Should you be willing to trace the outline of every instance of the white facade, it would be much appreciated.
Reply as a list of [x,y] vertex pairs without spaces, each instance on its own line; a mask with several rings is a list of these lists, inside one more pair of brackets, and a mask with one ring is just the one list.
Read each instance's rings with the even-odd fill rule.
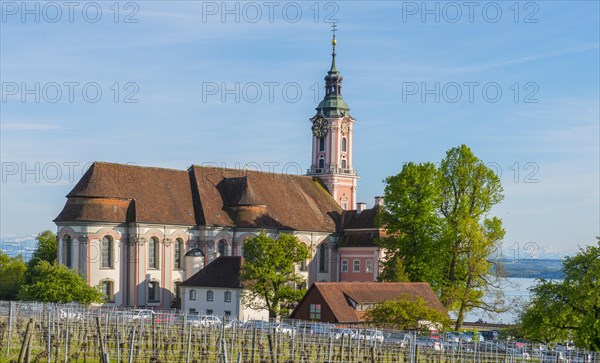
[[[109,283],[112,297],[106,304],[112,306],[141,306],[165,309],[173,308],[178,296],[177,285],[197,271],[198,266],[185,266],[188,259],[184,258],[185,253],[194,248],[199,248],[204,254],[204,266],[219,256],[219,243],[225,246],[225,255],[243,256],[243,243],[246,238],[257,235],[261,230],[254,229],[196,226],[184,226],[132,223],[128,225],[122,224],[83,222],[65,224],[59,222],[57,234],[59,239],[58,258],[59,263],[69,266],[86,278],[90,286],[100,286]],[[316,281],[339,281],[339,257],[336,252],[337,235],[333,233],[272,230],[265,230],[270,237],[275,237],[280,233],[291,233],[308,246],[311,255],[302,268],[298,266],[300,273],[306,277],[307,286]],[[322,243],[327,246],[327,272],[319,272],[319,248]],[[111,247],[108,254],[110,261],[108,265],[103,257],[103,241],[105,237],[109,239]],[[156,298],[150,298],[151,286],[159,287]],[[153,259],[149,254],[153,241],[158,241]],[[178,256],[176,254],[176,244],[183,244]]]
[[222,318],[233,319],[244,321],[252,319],[264,320],[268,320],[269,315],[267,310],[256,310],[246,307],[242,298],[243,290],[238,288],[187,287],[182,287],[183,292],[182,297],[182,311],[186,312],[189,314],[212,315]]

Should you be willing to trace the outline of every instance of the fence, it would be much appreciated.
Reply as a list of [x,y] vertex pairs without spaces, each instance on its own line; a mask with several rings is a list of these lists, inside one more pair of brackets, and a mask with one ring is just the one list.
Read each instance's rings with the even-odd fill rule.
[[311,325],[298,321],[288,322],[294,327],[269,324],[210,323],[195,316],[166,311],[155,313],[142,310],[119,310],[112,308],[93,308],[69,304],[64,305],[35,303],[0,302],[0,362],[128,362],[176,362],[180,363],[211,362],[408,362],[446,363],[463,362],[513,363],[522,362],[598,362],[599,357],[592,352],[578,351],[563,352],[536,350],[533,344],[513,349],[505,342],[471,343],[456,342],[443,348],[442,344],[435,345],[425,337],[418,337],[413,333],[400,334],[404,339],[379,339],[368,331],[358,329],[358,336],[352,337],[332,325]]

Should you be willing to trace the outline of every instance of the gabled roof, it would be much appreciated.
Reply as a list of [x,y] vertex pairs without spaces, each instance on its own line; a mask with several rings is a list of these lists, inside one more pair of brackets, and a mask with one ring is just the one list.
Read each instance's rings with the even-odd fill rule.
[[350,303],[349,298],[359,304],[374,304],[404,296],[421,297],[427,302],[428,306],[441,312],[447,313],[440,301],[428,283],[404,283],[382,282],[315,282],[310,288],[303,299],[294,311],[293,315],[300,307],[309,294],[317,293],[321,295],[333,313],[338,323],[353,323],[360,322],[364,315],[365,311],[356,310]]
[[67,196],[68,201],[54,222],[91,221],[116,222],[141,222],[180,225],[212,225],[216,226],[332,232],[336,231],[343,211],[331,196],[318,178],[303,176],[267,173],[245,170],[192,166],[187,171],[99,162],[95,162]]
[[180,284],[180,286],[193,287],[231,288],[243,288],[243,283],[241,279],[241,269],[243,262],[243,257],[237,256],[221,256],[214,260],[198,272]]

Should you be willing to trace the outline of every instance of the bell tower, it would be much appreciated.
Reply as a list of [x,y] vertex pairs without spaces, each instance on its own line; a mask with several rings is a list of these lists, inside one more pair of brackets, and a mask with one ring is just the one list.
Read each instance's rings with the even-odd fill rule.
[[343,78],[336,67],[336,34],[337,26],[334,22],[332,29],[333,34],[332,43],[332,61],[330,69],[325,77],[325,97],[316,108],[317,114],[311,118],[313,139],[312,146],[312,156],[311,167],[308,171],[307,175],[319,177],[327,187],[333,197],[343,209],[351,210],[356,208],[356,195],[358,176],[353,166],[352,150],[353,146],[353,131],[356,120],[349,114],[350,108],[342,97],[341,91]]

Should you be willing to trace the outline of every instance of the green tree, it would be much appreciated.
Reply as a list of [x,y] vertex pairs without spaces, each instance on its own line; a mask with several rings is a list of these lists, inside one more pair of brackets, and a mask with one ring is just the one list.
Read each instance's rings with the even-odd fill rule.
[[256,236],[248,239],[244,243],[244,253],[245,257],[242,269],[242,276],[246,289],[244,300],[246,305],[256,309],[267,309],[271,318],[284,315],[288,312],[290,307],[298,302],[304,294],[305,290],[297,290],[295,285],[303,283],[302,276],[295,272],[296,265],[306,260],[309,256],[308,247],[291,234],[282,234],[276,239],[272,239],[262,232]]
[[0,300],[15,300],[21,287],[24,282],[26,266],[21,255],[12,258],[0,251]]
[[385,281],[411,281],[415,282],[426,281],[430,283],[434,289],[439,289],[443,267],[443,259],[437,246],[442,227],[442,220],[438,214],[438,210],[440,203],[440,192],[438,172],[432,163],[419,164],[409,163],[404,165],[401,172],[397,175],[386,178],[385,197],[385,211],[378,216],[379,223],[385,227],[387,236],[379,241],[379,245],[387,252],[381,279]]
[[578,346],[600,352],[600,237],[597,237],[597,245],[589,246],[584,249],[580,249],[579,253],[572,257],[565,257],[562,270],[565,276],[562,281],[553,281],[541,280],[531,289],[532,298],[521,314],[520,323],[523,335],[530,339],[543,342],[561,341],[567,339],[572,339]]
[[50,263],[46,261],[39,261],[30,272],[31,282],[23,285],[19,295],[20,299],[24,300],[48,302],[59,302],[63,303],[72,302],[78,302],[83,304],[96,303],[100,303],[104,301],[104,296],[98,288],[90,287],[84,279],[75,271],[70,269],[63,265],[58,265]]
[[40,261],[46,261],[52,264],[57,260],[58,248],[56,235],[50,230],[45,230],[39,234],[36,238],[37,242],[37,247],[31,258],[27,264],[27,272],[25,276],[27,282],[30,283],[31,281],[31,277],[30,273],[34,268]]
[[425,300],[420,297],[415,298],[411,296],[402,296],[392,300],[388,300],[378,304],[366,312],[365,316],[365,320],[378,326],[403,330],[414,330],[423,328],[428,324],[441,328],[449,326],[450,320],[446,314],[429,307]]
[[456,330],[461,327],[465,313],[476,307],[492,311],[504,311],[501,297],[491,304],[483,302],[484,293],[496,287],[490,260],[505,232],[500,219],[495,217],[487,218],[491,208],[503,200],[502,187],[497,175],[472,153],[465,144],[448,150],[438,169],[432,163],[416,164],[406,163],[399,174],[386,179],[385,206],[378,219],[386,230],[388,236],[380,240],[379,245],[387,251],[387,258],[382,276],[386,278],[395,276],[399,258],[405,273],[411,281],[428,281],[440,297],[447,309],[457,312]]

